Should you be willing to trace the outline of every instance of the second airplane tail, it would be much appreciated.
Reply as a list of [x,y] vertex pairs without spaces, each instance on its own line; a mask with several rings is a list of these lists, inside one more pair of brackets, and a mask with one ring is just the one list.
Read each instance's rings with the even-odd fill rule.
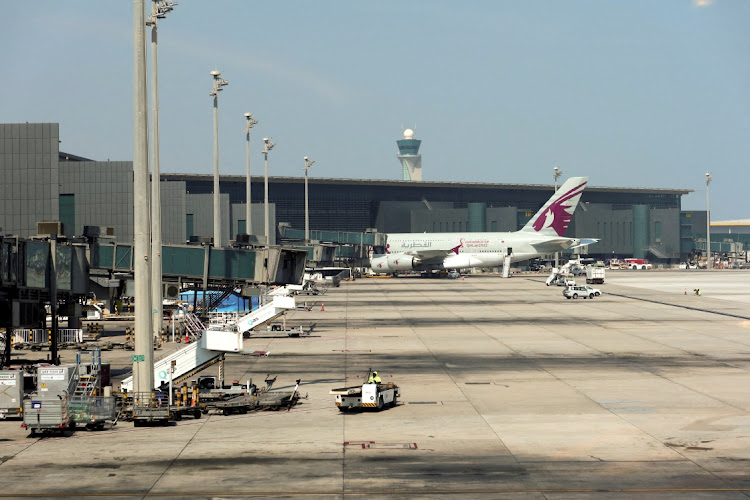
[[549,236],[564,236],[589,177],[574,177],[568,179],[563,184],[524,227],[521,231],[534,232]]

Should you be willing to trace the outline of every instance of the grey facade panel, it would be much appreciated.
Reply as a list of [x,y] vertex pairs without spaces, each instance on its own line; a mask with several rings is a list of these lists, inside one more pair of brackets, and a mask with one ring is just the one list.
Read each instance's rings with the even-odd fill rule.
[[[194,234],[203,237],[213,237],[213,194],[186,194],[186,213],[192,213],[194,217]],[[229,195],[222,193],[220,197],[220,203],[222,230],[222,246],[227,246],[230,238],[230,206]]]
[[[252,203],[251,211],[252,223],[252,234],[259,235],[264,232],[264,207],[262,203]],[[232,203],[232,226],[231,239],[236,239],[238,231],[239,221],[246,219],[246,203]],[[274,212],[271,207],[275,208],[274,204],[269,204],[269,220],[275,220],[275,217],[270,217]]]

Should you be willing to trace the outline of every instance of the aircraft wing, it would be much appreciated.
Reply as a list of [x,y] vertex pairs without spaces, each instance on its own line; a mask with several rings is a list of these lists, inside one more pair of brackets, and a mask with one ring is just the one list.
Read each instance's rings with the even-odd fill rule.
[[439,249],[419,250],[413,249],[405,253],[418,257],[423,262],[429,263],[431,261],[437,261],[442,262],[447,257],[453,254],[458,254],[459,245],[449,249]]
[[601,240],[597,239],[589,238],[582,238],[579,244],[571,247],[569,248],[577,248],[590,245],[596,243]]
[[593,244],[599,241],[599,239],[582,239],[578,240],[573,238],[555,238],[553,239],[548,239],[537,243],[533,243],[534,248],[541,253],[551,253],[564,250],[577,248]]

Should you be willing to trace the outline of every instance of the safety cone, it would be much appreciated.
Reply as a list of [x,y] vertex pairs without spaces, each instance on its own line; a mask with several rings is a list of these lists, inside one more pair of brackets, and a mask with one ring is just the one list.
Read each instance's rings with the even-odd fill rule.
[[324,303],[322,303],[321,306],[321,311],[325,311]]
[[184,342],[187,343],[191,342],[190,341],[189,335],[186,333]]

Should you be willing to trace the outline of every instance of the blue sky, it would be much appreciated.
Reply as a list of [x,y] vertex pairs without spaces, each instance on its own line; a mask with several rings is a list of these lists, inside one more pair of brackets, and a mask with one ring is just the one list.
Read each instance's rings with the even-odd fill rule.
[[[260,121],[252,133],[253,173],[262,174],[261,138],[269,135],[277,145],[269,157],[271,175],[301,176],[304,155],[316,161],[309,176],[345,178],[401,179],[395,142],[405,127],[414,128],[422,144],[424,180],[552,184],[552,166],[559,165],[565,176],[588,175],[595,186],[688,188],[697,192],[682,199],[684,209],[705,209],[705,172],[712,172],[711,205],[714,220],[750,217],[746,192],[750,137],[750,2],[721,0],[541,1],[456,1],[428,0],[362,2],[342,1],[182,1],[159,26],[161,168],[163,172],[213,173],[211,70],[218,68],[229,82],[219,99],[221,173],[242,175],[245,171],[244,113],[250,111]],[[0,107],[2,122],[60,122],[63,151],[99,160],[130,160],[133,156],[132,1],[41,1],[4,3],[0,27],[0,42],[6,49]]]

